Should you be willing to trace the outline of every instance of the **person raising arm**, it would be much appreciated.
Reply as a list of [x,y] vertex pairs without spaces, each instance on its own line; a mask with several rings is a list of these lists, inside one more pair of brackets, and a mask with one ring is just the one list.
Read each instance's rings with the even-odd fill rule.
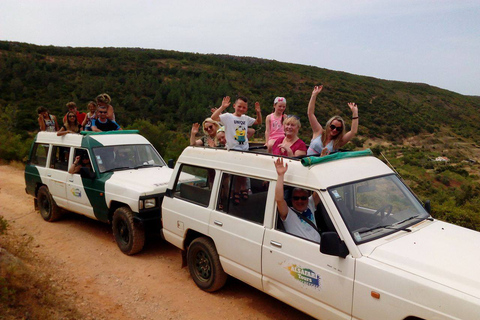
[[307,155],[325,155],[338,150],[352,139],[354,138],[358,130],[358,107],[355,103],[351,102],[347,104],[352,112],[352,121],[351,130],[345,134],[345,121],[338,115],[334,116],[327,121],[325,128],[323,128],[315,116],[315,105],[318,94],[322,91],[323,86],[315,86],[312,93],[308,106],[307,114],[313,133],[310,145],[307,151]]
[[[310,192],[304,189],[298,188],[293,189],[292,194],[292,207],[289,207],[284,197],[284,176],[288,168],[288,164],[283,164],[283,158],[278,158],[274,163],[277,174],[277,180],[275,188],[275,200],[277,204],[277,210],[285,228],[286,232],[300,237],[309,240],[319,243],[320,241],[320,231],[318,231],[314,213],[316,207],[320,202],[319,195],[315,192],[309,197]],[[305,220],[309,219],[310,223]]]

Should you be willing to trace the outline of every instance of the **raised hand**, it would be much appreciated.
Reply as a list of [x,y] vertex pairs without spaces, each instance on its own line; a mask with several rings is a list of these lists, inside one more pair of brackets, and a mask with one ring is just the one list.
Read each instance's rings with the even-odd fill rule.
[[353,114],[356,110],[358,113],[358,106],[355,104],[357,103],[351,102],[349,103],[348,104],[348,105],[350,108]]
[[258,112],[256,113],[261,112],[260,103],[257,101],[255,104],[255,111]]
[[321,86],[315,86],[312,92],[312,96],[316,96],[322,91],[323,87],[323,85],[319,85]]
[[223,98],[222,102],[221,107],[225,109],[229,107],[230,103],[230,98],[231,97],[227,96]]
[[274,162],[277,173],[280,176],[285,174],[288,168],[288,164],[286,162],[284,166],[283,158],[279,157],[281,158],[277,158],[276,162],[275,160]]
[[192,125],[191,134],[197,135],[196,134],[198,133],[200,124],[199,123],[195,123]]

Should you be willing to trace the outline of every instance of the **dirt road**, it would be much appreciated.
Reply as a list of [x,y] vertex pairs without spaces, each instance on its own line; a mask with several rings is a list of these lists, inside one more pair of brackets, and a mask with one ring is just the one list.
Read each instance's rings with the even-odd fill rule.
[[8,166],[0,166],[0,212],[8,222],[14,231],[33,237],[34,254],[46,262],[44,266],[45,270],[51,273],[51,281],[71,296],[80,311],[92,319],[290,319],[310,319],[308,316],[273,298],[231,277],[223,289],[213,294],[200,291],[191,279],[187,268],[181,268],[181,257],[178,249],[160,239],[149,239],[144,250],[135,256],[127,256],[121,253],[114,241],[110,226],[75,214],[66,214],[60,221],[52,223],[45,222],[33,207],[33,198],[25,193],[23,170]]

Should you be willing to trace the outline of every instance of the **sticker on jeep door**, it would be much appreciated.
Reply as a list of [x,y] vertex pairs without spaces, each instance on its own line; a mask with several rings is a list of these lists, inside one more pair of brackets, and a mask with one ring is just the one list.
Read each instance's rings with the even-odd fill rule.
[[70,191],[72,195],[76,197],[80,197],[80,198],[82,197],[81,192],[81,190],[77,188],[72,188]]
[[294,278],[304,284],[315,288],[316,289],[321,289],[321,277],[313,271],[312,270],[307,268],[303,268],[294,264],[292,265],[286,267],[286,268]]

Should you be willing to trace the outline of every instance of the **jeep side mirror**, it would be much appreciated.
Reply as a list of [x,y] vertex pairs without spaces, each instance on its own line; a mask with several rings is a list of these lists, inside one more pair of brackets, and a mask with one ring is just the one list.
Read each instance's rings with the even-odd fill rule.
[[430,200],[426,200],[424,204],[424,207],[426,211],[430,214],[431,214],[431,204]]
[[321,234],[320,252],[324,254],[345,258],[349,254],[349,250],[343,241],[341,240],[336,232],[325,232]]
[[173,169],[174,167],[174,161],[173,159],[169,159],[167,165],[169,168]]

